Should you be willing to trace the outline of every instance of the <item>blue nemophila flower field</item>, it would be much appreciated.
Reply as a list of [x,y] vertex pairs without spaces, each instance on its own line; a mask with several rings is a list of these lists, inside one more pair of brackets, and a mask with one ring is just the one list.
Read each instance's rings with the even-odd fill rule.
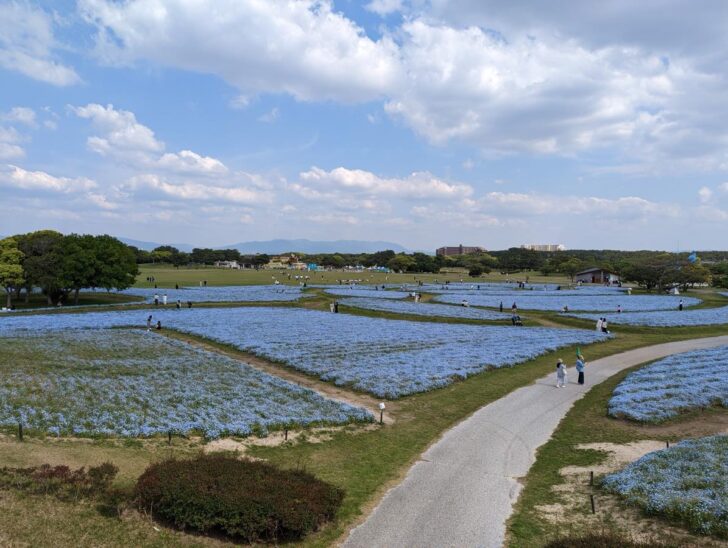
[[501,313],[484,309],[442,304],[418,303],[411,301],[403,301],[387,299],[365,298],[350,298],[340,301],[342,305],[371,310],[435,317],[461,318],[483,320],[506,320],[510,319],[510,313]]
[[[493,368],[516,365],[558,348],[575,344],[584,345],[607,339],[605,335],[592,330],[464,325],[384,319],[292,308],[241,307],[231,308],[167,310],[154,311],[153,321],[160,320],[163,326],[206,337],[290,366],[336,384],[348,386],[383,397],[394,398],[445,386],[456,380]],[[19,330],[92,328],[143,325],[149,311],[114,311],[77,314],[19,316],[0,318],[0,334],[8,335]]]
[[0,425],[14,427],[20,422],[26,427],[55,434],[144,436],[171,431],[181,433],[200,432],[210,439],[228,434],[247,435],[254,431],[263,432],[270,428],[317,423],[336,424],[372,420],[368,411],[327,399],[314,392],[257,370],[232,358],[201,350],[185,343],[140,330],[100,330],[27,331],[2,340],[8,358],[0,368]]
[[715,325],[728,324],[728,306],[714,308],[704,308],[680,311],[676,310],[645,312],[624,312],[620,314],[570,314],[571,316],[584,319],[591,319],[595,321],[600,317],[606,317],[609,323],[618,324],[655,327],[685,327],[705,325]]
[[197,302],[259,302],[292,301],[300,299],[304,294],[300,286],[281,285],[221,286],[195,287],[183,287],[178,290],[166,288],[129,288],[118,293],[142,297],[148,302],[153,302],[154,295],[158,295],[160,299],[166,294],[168,299],[168,304],[174,304],[179,298],[184,304],[188,301]]
[[473,306],[498,307],[501,301],[509,309],[514,301],[520,309],[560,311],[567,305],[570,311],[616,311],[619,305],[623,311],[669,310],[677,310],[681,297],[685,307],[699,304],[701,300],[694,298],[673,296],[611,294],[582,295],[555,291],[551,294],[541,294],[536,291],[522,291],[518,293],[510,293],[506,295],[485,293],[476,295],[472,291],[468,293],[449,293],[440,295],[434,299],[439,302],[450,303],[459,303],[466,298]]
[[603,481],[603,487],[608,491],[623,496],[628,502],[641,508],[648,514],[662,516],[686,526],[696,533],[728,537],[728,436],[720,435],[685,441],[667,449],[649,453],[617,473],[606,476]]
[[650,364],[628,375],[615,389],[609,403],[609,412],[611,416],[645,422],[660,422],[676,416],[685,411],[717,405],[728,407],[728,345],[716,348],[694,351],[673,355]]
[[354,288],[345,287],[339,288],[333,288],[325,289],[325,293],[336,296],[355,297],[363,297],[383,299],[403,299],[410,296],[409,292],[390,290],[376,290],[373,288],[367,289],[359,286]]
[[516,298],[521,295],[558,296],[591,296],[598,295],[613,296],[626,295],[626,288],[620,288],[615,286],[587,285],[570,288],[556,289],[561,286],[553,284],[528,284],[523,288],[519,288],[513,283],[471,283],[427,284],[419,287],[420,291],[431,293],[445,293],[486,294],[499,295]]

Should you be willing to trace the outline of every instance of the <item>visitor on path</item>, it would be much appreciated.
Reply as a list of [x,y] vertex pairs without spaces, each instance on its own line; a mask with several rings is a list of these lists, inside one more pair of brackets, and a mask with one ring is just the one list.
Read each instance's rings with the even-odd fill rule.
[[621,314],[622,310],[621,305],[618,305],[617,308],[617,313],[620,314]]
[[152,315],[149,315],[147,319],[147,329],[150,330],[152,326]]
[[154,296],[154,305],[157,306],[159,305],[159,295],[155,293]]
[[585,367],[585,363],[582,356],[578,356],[576,363],[576,369],[578,373],[578,384],[583,385],[585,382],[584,375]]
[[567,382],[567,376],[566,367],[562,359],[559,358],[557,362],[556,369],[557,378],[556,387],[558,388],[565,387]]
[[597,320],[596,325],[596,331],[598,332],[602,332],[602,326],[603,320],[601,317]]
[[334,313],[339,313],[339,305],[338,301],[335,301],[334,304]]
[[177,284],[175,284],[175,289],[178,290],[179,290],[179,285]]
[[681,311],[683,310],[684,304],[683,299],[680,299],[678,308],[680,312]]
[[608,334],[609,333],[607,320],[608,319],[604,318],[602,320],[602,332],[606,334]]
[[176,304],[176,309],[181,309],[181,300],[179,299],[177,299]]
[[161,322],[162,321],[158,321],[156,327],[157,330],[161,330],[162,329]]
[[517,307],[516,302],[513,302],[511,309],[512,310],[512,314],[515,315],[517,311]]
[[331,314],[332,313],[334,313],[334,302],[331,302],[329,306]]
[[162,302],[165,307],[166,307],[168,298],[166,292],[164,295],[163,293]]
[[503,310],[503,303],[501,300],[499,307],[499,310],[502,314]]

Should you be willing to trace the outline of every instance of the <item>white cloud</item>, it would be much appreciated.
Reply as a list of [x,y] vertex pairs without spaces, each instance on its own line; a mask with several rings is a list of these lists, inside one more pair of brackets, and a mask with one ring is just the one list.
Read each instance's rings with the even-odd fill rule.
[[21,158],[25,155],[24,149],[18,144],[21,140],[21,137],[13,127],[7,128],[0,126],[0,160],[11,160]]
[[0,118],[11,123],[14,122],[20,123],[30,127],[37,127],[36,118],[36,114],[33,109],[26,107],[15,107],[5,114],[0,116]]
[[54,36],[52,19],[46,12],[25,2],[8,1],[0,4],[0,67],[19,72],[31,78],[58,86],[65,86],[78,83],[82,80],[73,69],[55,60],[53,51],[59,47]]
[[314,166],[310,171],[302,172],[299,176],[302,182],[326,189],[354,191],[384,196],[390,195],[406,198],[457,198],[472,195],[473,189],[469,185],[458,183],[450,183],[438,178],[427,172],[416,172],[405,178],[382,178],[368,171],[360,170],[354,170],[340,167],[327,171]]
[[701,203],[709,203],[713,195],[713,191],[707,186],[702,186],[698,191],[698,196]]
[[272,123],[276,121],[280,116],[280,112],[278,108],[274,107],[269,111],[258,117],[258,120],[265,123]]
[[159,64],[218,75],[248,95],[264,92],[287,93],[301,100],[334,99],[349,102],[375,99],[392,86],[399,76],[396,46],[389,38],[373,41],[353,22],[334,10],[329,0],[304,0],[281,2],[262,0],[216,0],[212,2],[193,2],[182,0],[135,0],[119,3],[102,0],[80,0],[79,7],[86,20],[97,26],[97,54],[109,62],[128,63],[138,59],[147,59]]
[[252,185],[247,186],[225,187],[195,182],[172,183],[157,175],[146,174],[134,177],[121,187],[121,191],[135,194],[137,198],[142,199],[149,197],[153,198],[157,196],[168,199],[196,202],[230,202],[240,204],[255,204],[271,202],[272,196],[267,191],[261,190]]
[[104,156],[110,156],[143,168],[155,168],[180,173],[204,175],[219,175],[227,173],[228,169],[220,160],[206,156],[202,156],[190,150],[183,150],[178,153],[164,153],[165,144],[157,138],[150,128],[138,122],[134,113],[117,109],[112,105],[89,104],[83,107],[69,107],[78,117],[91,120],[93,125],[102,134],[89,137],[87,143],[89,149]]
[[366,9],[381,16],[385,16],[402,10],[402,0],[371,0],[368,4],[364,5]]
[[98,185],[93,181],[84,177],[77,178],[57,177],[42,171],[28,171],[15,165],[6,165],[0,169],[0,186],[5,187],[37,191],[46,191],[60,193],[68,193],[81,192],[95,189]]

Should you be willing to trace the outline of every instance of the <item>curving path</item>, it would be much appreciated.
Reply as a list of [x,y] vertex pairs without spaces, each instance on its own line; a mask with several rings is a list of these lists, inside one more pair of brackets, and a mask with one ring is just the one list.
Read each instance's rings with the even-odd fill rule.
[[521,488],[518,478],[524,477],[535,460],[536,449],[547,441],[575,401],[579,399],[594,385],[629,367],[677,353],[728,344],[728,336],[723,336],[654,345],[614,355],[588,363],[586,373],[587,385],[577,385],[573,368],[569,370],[569,385],[564,389],[555,389],[555,372],[484,407],[444,434],[440,440],[428,449],[408,472],[403,482],[389,491],[364,523],[352,530],[343,546],[350,547],[384,548],[413,547],[499,547],[503,545],[507,521]]

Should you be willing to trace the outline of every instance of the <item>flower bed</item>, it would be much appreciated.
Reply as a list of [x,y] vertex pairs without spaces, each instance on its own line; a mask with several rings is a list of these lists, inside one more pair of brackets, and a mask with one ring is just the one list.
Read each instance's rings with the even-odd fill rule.
[[[498,294],[473,294],[453,293],[440,295],[434,299],[439,302],[450,303],[458,303],[466,298],[473,306],[498,307],[500,302],[509,309],[514,301],[520,309],[561,311],[564,306],[568,306],[570,311],[616,311],[619,305],[625,311],[677,310],[681,297],[675,296],[640,295],[629,295],[621,294],[609,295],[578,295],[556,292],[552,295],[541,295],[536,292],[523,291],[517,294],[502,295]],[[687,297],[682,298],[685,307],[696,305],[700,303],[699,299]]]
[[660,422],[676,416],[685,411],[717,405],[728,407],[728,346],[695,351],[673,355],[650,364],[627,376],[615,389],[609,403],[609,412],[611,416],[645,422]]
[[142,297],[148,302],[152,303],[156,294],[161,300],[166,293],[168,306],[173,305],[179,299],[183,303],[190,302],[260,302],[293,301],[300,299],[304,294],[300,286],[277,285],[250,285],[248,286],[219,286],[197,287],[183,287],[179,289],[167,288],[139,288],[135,287],[124,290],[117,293]]
[[370,420],[371,416],[367,411],[327,399],[316,393],[257,370],[239,361],[143,331],[121,330],[68,330],[18,333],[3,342],[7,359],[0,380],[0,425],[15,428],[20,421],[26,428],[57,434],[143,436],[172,431],[180,433],[195,431],[212,438],[225,434],[247,435],[254,431],[317,423],[336,424]]
[[[403,321],[291,308],[240,307],[236,308],[165,310],[154,311],[154,321],[160,320],[163,326],[206,337],[293,367],[339,385],[347,385],[378,396],[392,398],[445,386],[454,381],[488,369],[515,365],[564,346],[604,341],[606,336],[591,330],[542,328],[521,328]],[[16,316],[0,319],[0,335],[14,333],[20,330],[90,328],[143,325],[148,311],[114,311],[79,314]]]
[[343,305],[363,309],[432,317],[442,317],[484,320],[510,320],[510,313],[501,313],[483,309],[443,304],[416,303],[412,301],[403,301],[387,299],[365,298],[349,298],[339,302]]
[[707,325],[715,325],[728,324],[728,306],[714,308],[705,308],[679,311],[675,310],[646,312],[624,312],[620,314],[568,314],[571,316],[584,319],[590,319],[595,321],[600,317],[606,317],[609,323],[616,324],[656,327],[685,327]]
[[336,296],[351,297],[360,297],[384,299],[403,299],[409,297],[410,293],[408,292],[392,290],[386,290],[365,289],[360,286],[355,288],[349,288],[345,287],[341,288],[333,288],[325,289],[325,293]]
[[664,450],[649,453],[617,473],[606,476],[603,481],[603,487],[609,492],[621,495],[628,503],[638,506],[650,515],[659,515],[686,526],[696,533],[728,537],[728,436],[722,435],[686,441]]

